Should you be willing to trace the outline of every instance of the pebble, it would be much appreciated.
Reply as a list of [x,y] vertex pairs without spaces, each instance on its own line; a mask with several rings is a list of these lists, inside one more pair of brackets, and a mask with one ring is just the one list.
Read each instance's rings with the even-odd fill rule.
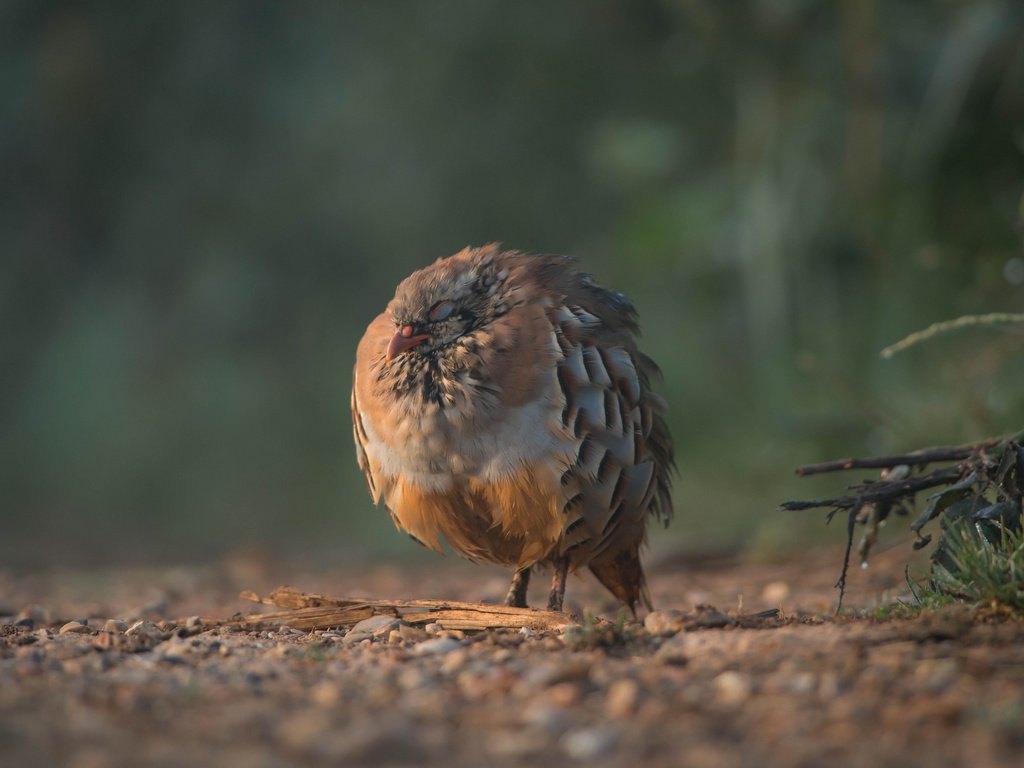
[[684,644],[673,642],[683,636],[679,636],[664,643],[654,654],[654,659],[663,664],[679,666],[684,666],[689,663],[690,656]]
[[60,634],[86,634],[90,632],[90,628],[86,625],[77,621],[69,621],[62,626],[59,631]]
[[154,653],[159,657],[171,661],[183,661],[185,657],[192,653],[193,649],[190,640],[179,638],[173,638],[158,647]]
[[644,628],[653,635],[673,635],[683,628],[683,624],[686,619],[686,614],[679,610],[671,608],[664,611],[652,611],[644,617]]
[[610,718],[622,718],[631,715],[635,709],[639,694],[639,686],[634,680],[623,678],[613,682],[609,687],[605,697],[604,707],[606,715]]
[[115,619],[107,619],[102,626],[102,631],[105,632],[123,634],[128,628],[128,624],[123,621]]
[[162,637],[162,633],[158,626],[153,623],[146,620],[138,620],[125,630],[125,634],[129,636],[143,636],[153,638]]
[[712,681],[719,700],[725,704],[739,704],[748,699],[751,693],[752,685],[749,676],[735,671],[730,670],[721,673]]
[[555,706],[568,709],[580,703],[583,698],[584,693],[581,686],[577,683],[563,682],[549,687],[546,692],[549,700]]
[[425,641],[414,646],[414,652],[418,655],[443,655],[462,647],[459,641],[449,637],[440,637],[435,639]]
[[569,758],[581,761],[592,760],[606,755],[615,745],[618,739],[618,733],[615,729],[604,726],[590,726],[569,731],[561,739],[559,743],[561,748]]
[[469,653],[467,649],[461,647],[448,654],[441,665],[441,671],[446,674],[451,674],[465,667],[469,659]]
[[124,633],[124,637],[128,639],[129,645],[124,649],[134,651],[141,651],[149,649],[163,641],[164,637],[163,632],[154,623],[144,620],[139,620],[130,626]]
[[364,634],[366,635],[387,637],[392,630],[396,630],[400,627],[401,621],[393,616],[381,615],[376,615],[358,622],[350,629],[350,633]]
[[30,605],[18,613],[14,621],[15,625],[34,629],[49,624],[51,619],[49,611],[40,605]]
[[567,662],[552,663],[535,666],[524,676],[523,683],[528,686],[546,687],[565,682],[571,682],[583,680],[589,678],[592,665],[590,661],[584,658],[574,658]]
[[523,713],[523,723],[542,729],[549,734],[555,735],[563,733],[572,723],[571,717],[563,710],[550,705],[541,704],[528,706]]
[[402,623],[398,629],[404,642],[420,642],[431,636],[424,629],[408,624]]
[[789,681],[788,690],[797,695],[802,695],[810,693],[818,688],[818,679],[812,672],[802,672],[794,675]]

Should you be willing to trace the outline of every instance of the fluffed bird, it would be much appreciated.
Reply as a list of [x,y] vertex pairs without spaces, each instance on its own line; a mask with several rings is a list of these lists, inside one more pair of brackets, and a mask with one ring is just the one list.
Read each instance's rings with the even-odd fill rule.
[[587,565],[599,581],[634,612],[638,601],[651,608],[639,555],[649,517],[668,523],[672,516],[671,481],[673,446],[665,418],[666,402],[650,389],[659,367],[637,348],[638,323],[634,307],[623,294],[602,288],[569,257],[508,251],[491,244],[440,259],[402,280],[387,308],[370,323],[357,349],[351,403],[357,457],[375,504],[385,503],[397,527],[427,547],[443,552],[442,543],[466,558],[515,568],[505,604],[525,608],[531,570],[542,565],[554,567],[548,610],[562,610],[566,574]]

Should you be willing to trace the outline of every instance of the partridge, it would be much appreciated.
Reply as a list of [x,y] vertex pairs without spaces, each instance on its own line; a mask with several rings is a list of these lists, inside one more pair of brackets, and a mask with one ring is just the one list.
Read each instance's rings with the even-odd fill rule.
[[667,524],[672,515],[671,494],[672,442],[665,418],[666,402],[650,389],[659,369],[637,346],[638,325],[634,306],[620,293],[602,288],[569,257],[504,251],[492,244],[443,258],[401,281],[387,309],[370,323],[357,349],[351,403],[357,458],[375,503],[384,502],[397,527],[427,547],[443,552],[442,539],[452,551],[472,560],[498,563],[515,569],[505,604],[525,607],[531,568],[554,567],[548,609],[562,610],[566,573],[586,566],[613,595],[635,611],[638,601],[651,608],[639,555],[649,516]]

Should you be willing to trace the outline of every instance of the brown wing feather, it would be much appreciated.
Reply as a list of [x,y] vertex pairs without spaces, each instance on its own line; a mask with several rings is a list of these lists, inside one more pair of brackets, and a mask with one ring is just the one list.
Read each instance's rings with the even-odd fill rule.
[[651,382],[661,375],[655,363],[636,347],[637,326],[635,310],[624,296],[599,287],[586,275],[565,267],[572,263],[563,257],[541,257],[539,268],[532,269],[553,301],[548,313],[562,358],[558,362],[558,383],[567,403],[562,415],[564,425],[581,439],[576,462],[567,470],[562,484],[571,495],[564,508],[565,530],[559,551],[569,556],[574,567],[586,564],[609,590],[632,608],[639,600],[650,606],[638,552],[645,538],[646,519],[650,514],[667,524],[672,517],[671,490],[673,447],[665,416],[667,408],[664,400],[652,391]]

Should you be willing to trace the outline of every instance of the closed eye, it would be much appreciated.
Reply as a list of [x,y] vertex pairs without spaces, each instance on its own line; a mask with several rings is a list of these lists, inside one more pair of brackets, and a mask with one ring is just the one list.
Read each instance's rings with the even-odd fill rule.
[[430,321],[435,322],[444,320],[451,316],[455,309],[453,302],[449,300],[442,300],[434,305],[430,310],[428,316]]

